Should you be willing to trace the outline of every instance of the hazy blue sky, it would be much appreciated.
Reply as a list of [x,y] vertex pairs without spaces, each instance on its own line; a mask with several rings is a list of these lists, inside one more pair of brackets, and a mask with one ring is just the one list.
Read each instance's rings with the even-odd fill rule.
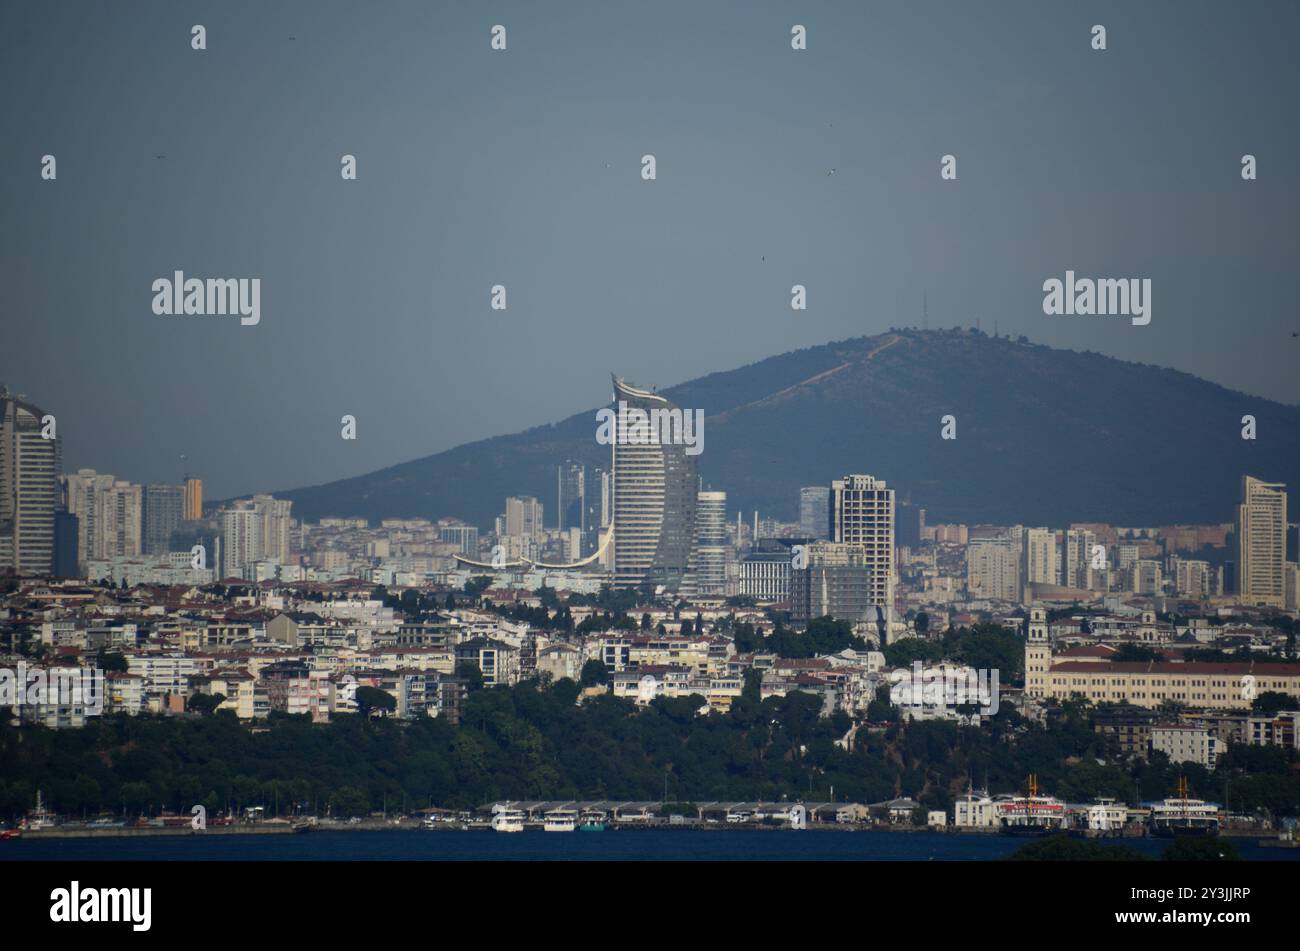
[[[932,326],[973,325],[1184,370],[1254,394],[1300,403],[1296,276],[1300,234],[1297,184],[1300,5],[1289,3],[652,2],[62,3],[5,1],[0,10],[0,379],[58,416],[67,469],[89,466],[140,482],[179,479],[182,452],[213,496],[285,488],[351,475],[588,409],[608,399],[610,369],[641,383],[667,385],[799,347],[919,323],[924,289]],[[262,323],[243,328],[235,318],[154,316],[151,283],[179,268],[189,276],[262,278]],[[1043,315],[1041,282],[1070,268],[1081,276],[1152,278],[1152,322]],[[1240,180],[1241,154],[1258,156],[1259,181]],[[790,310],[791,284],[808,286],[809,310]],[[489,287],[508,287],[509,310],[489,310]],[[939,180],[942,154],[957,155],[958,181]],[[489,50],[490,27],[507,26],[509,50]],[[340,180],[342,154],[358,156],[358,181]],[[657,156],[658,181],[640,180],[641,154]],[[339,439],[342,414],[358,417],[358,441]],[[1091,24],[1107,26],[1108,50],[1089,49]],[[808,50],[789,49],[793,23],[808,26]],[[207,26],[207,51],[190,50],[192,24]],[[58,181],[40,180],[43,154],[57,156]],[[1169,406],[1171,426],[1195,424]]]

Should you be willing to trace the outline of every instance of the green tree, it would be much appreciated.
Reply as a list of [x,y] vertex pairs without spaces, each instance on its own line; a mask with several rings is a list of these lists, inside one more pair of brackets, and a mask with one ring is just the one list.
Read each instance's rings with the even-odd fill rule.
[[337,790],[331,798],[329,804],[332,815],[339,818],[363,817],[369,813],[371,804],[368,796],[361,789],[351,786],[346,786]]
[[396,709],[397,703],[396,698],[384,690],[366,685],[356,687],[355,698],[359,714],[369,717],[374,710],[383,713],[393,713]]
[[129,669],[127,661],[124,655],[119,652],[109,652],[105,651],[100,653],[98,657],[98,667],[107,673],[114,672],[126,673]]
[[591,658],[584,663],[580,676],[582,687],[590,687],[608,683],[608,671],[605,664],[597,658]]
[[188,711],[210,716],[226,699],[225,695],[219,693],[213,694],[196,693],[189,697],[186,704]]
[[485,684],[482,672],[478,664],[471,661],[462,661],[457,664],[455,670],[455,676],[466,684],[466,689],[470,692],[475,692],[481,690]]
[[1252,702],[1252,710],[1258,714],[1271,715],[1283,710],[1294,709],[1298,702],[1297,698],[1285,693],[1274,691],[1264,691],[1254,698]]

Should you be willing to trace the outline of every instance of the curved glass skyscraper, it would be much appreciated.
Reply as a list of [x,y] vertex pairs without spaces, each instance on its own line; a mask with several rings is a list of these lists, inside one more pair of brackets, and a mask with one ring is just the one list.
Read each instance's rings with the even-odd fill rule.
[[681,420],[682,411],[663,396],[630,385],[613,376],[617,430],[612,441],[614,497],[614,587],[635,588],[648,583],[674,591],[680,590],[692,565],[698,483],[696,459],[681,442],[669,439],[669,426],[643,425],[642,418],[667,420],[674,411]]

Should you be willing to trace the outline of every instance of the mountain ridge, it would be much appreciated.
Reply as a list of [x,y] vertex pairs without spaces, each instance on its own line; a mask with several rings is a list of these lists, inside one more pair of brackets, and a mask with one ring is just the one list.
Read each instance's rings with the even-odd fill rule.
[[[849,472],[872,473],[927,510],[927,520],[1060,525],[1089,521],[1142,525],[1231,521],[1241,474],[1294,484],[1300,479],[1300,408],[1241,393],[1181,371],[965,330],[902,330],[805,347],[659,390],[678,406],[705,411],[705,439],[699,467],[705,486],[728,491],[728,507],[793,520],[800,485],[824,485]],[[609,448],[595,443],[596,407],[555,422],[481,440],[365,474],[274,494],[292,500],[298,517],[456,517],[487,528],[509,495],[534,495],[544,503],[548,526],[554,523],[556,466],[567,459],[609,468]],[[1259,439],[1242,440],[1241,416],[1255,415]],[[956,416],[957,439],[940,439],[941,418]]]

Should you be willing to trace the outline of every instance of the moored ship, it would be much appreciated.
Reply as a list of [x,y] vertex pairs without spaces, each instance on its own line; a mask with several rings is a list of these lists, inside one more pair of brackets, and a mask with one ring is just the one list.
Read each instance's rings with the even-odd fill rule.
[[1150,818],[1152,834],[1163,837],[1188,836],[1213,836],[1219,833],[1220,821],[1218,804],[1189,797],[1186,779],[1181,777],[1179,783],[1179,795],[1152,804]]
[[1062,801],[1053,797],[1039,794],[1036,775],[1031,774],[1028,778],[1028,796],[998,796],[994,803],[997,817],[1004,834],[1016,836],[1041,836],[1064,830],[1066,822],[1066,807]]
[[511,808],[507,806],[494,807],[494,812],[491,822],[491,827],[497,832],[523,832],[526,815],[522,810]]

